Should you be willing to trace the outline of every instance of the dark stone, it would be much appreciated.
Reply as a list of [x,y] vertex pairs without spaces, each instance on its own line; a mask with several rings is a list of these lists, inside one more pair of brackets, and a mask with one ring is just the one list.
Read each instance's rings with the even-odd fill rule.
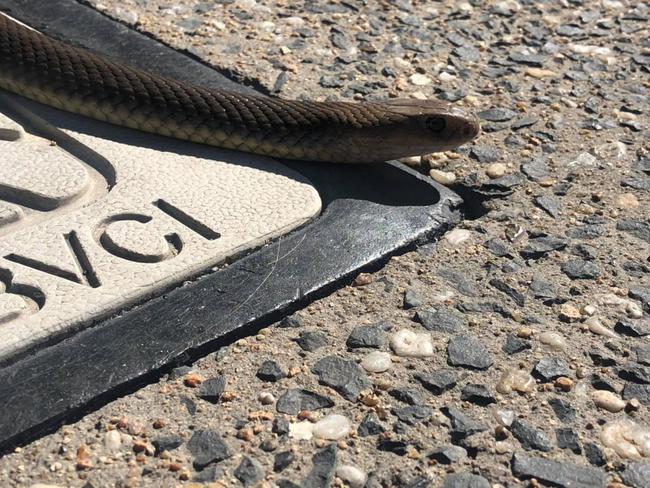
[[426,456],[433,459],[442,464],[452,464],[463,459],[467,458],[467,451],[463,448],[459,446],[451,445],[442,445],[437,447]]
[[512,467],[512,471],[515,476],[521,479],[526,479],[535,478],[540,481],[556,486],[564,488],[589,488],[604,487],[605,483],[605,477],[603,472],[599,469],[535,457],[528,456],[517,453],[513,456]]
[[478,113],[478,115],[481,119],[493,122],[501,122],[508,121],[515,117],[517,114],[516,112],[508,109],[502,108],[492,108]]
[[223,471],[216,466],[212,465],[198,472],[193,475],[192,481],[199,483],[210,483],[216,481],[223,476]]
[[559,358],[551,357],[543,357],[535,366],[533,369],[533,375],[544,382],[549,382],[561,376],[570,376],[571,372],[566,362]]
[[348,50],[352,45],[350,41],[347,37],[343,32],[335,31],[330,36],[330,41],[334,47],[344,50]]
[[424,405],[413,405],[406,407],[393,409],[393,413],[400,421],[412,426],[416,425],[421,422],[430,419],[432,415],[432,408]]
[[283,479],[277,480],[277,484],[279,488],[301,488],[301,485],[295,483],[289,480]]
[[509,333],[504,344],[501,350],[507,354],[515,354],[531,348],[532,346],[529,340],[517,337]]
[[511,53],[507,58],[518,64],[522,64],[528,66],[538,67],[542,67],[545,63],[547,61],[548,57],[544,55],[534,54],[515,53]]
[[516,131],[526,127],[530,127],[534,125],[540,120],[539,117],[533,115],[521,117],[513,121],[511,125],[511,129]]
[[650,488],[650,463],[630,462],[621,474],[623,482],[633,488]]
[[512,247],[504,240],[496,237],[488,240],[484,242],[484,246],[492,252],[495,256],[500,257],[510,257],[512,254]]
[[364,326],[358,326],[353,329],[346,342],[346,346],[349,348],[381,348],[385,342],[385,332],[381,325],[377,324],[378,325]]
[[276,410],[281,413],[292,415],[297,415],[299,411],[306,410],[313,411],[334,406],[334,402],[328,397],[303,389],[290,389],[285,392],[278,400],[276,404]]
[[188,442],[187,447],[193,457],[193,465],[197,470],[201,470],[210,464],[222,461],[231,457],[234,454],[230,447],[217,432],[210,430],[196,430]]
[[324,333],[316,331],[301,331],[298,338],[295,339],[296,343],[305,351],[312,352],[318,349],[327,345],[328,343],[327,337]]
[[564,423],[572,423],[576,418],[576,411],[574,407],[567,401],[560,398],[556,397],[548,400],[548,403],[551,407],[558,419]]
[[446,474],[443,484],[443,488],[489,488],[492,486],[487,479],[481,476],[467,472],[461,472],[459,473]]
[[618,376],[623,380],[641,384],[650,384],[650,374],[647,369],[642,366],[638,365],[631,364],[627,364],[618,368]]
[[419,476],[409,481],[407,484],[400,485],[406,488],[431,488],[432,480],[425,476]]
[[363,419],[357,428],[357,432],[360,437],[365,437],[382,433],[386,430],[379,420],[376,414],[372,413],[368,413]]
[[423,373],[415,375],[415,379],[419,381],[427,390],[436,395],[439,395],[448,390],[452,389],[456,384],[459,379],[459,375],[456,371],[449,369],[442,369],[431,373]]
[[175,449],[182,445],[183,441],[181,437],[176,435],[172,435],[168,436],[160,437],[152,440],[152,444],[155,449],[155,455],[158,456],[164,451],[170,451]]
[[549,196],[539,196],[534,198],[534,203],[552,217],[557,218],[560,214],[560,204],[559,200],[553,197]]
[[284,451],[276,454],[274,458],[273,471],[277,473],[282,471],[288,467],[295,459],[295,454],[291,451]]
[[520,443],[525,450],[539,450],[545,452],[551,452],[552,446],[548,438],[545,433],[529,425],[518,419],[515,419],[510,428],[512,434]]
[[245,487],[252,486],[264,477],[264,470],[259,461],[253,459],[247,456],[245,456],[235,470],[234,475]]
[[280,417],[276,417],[273,421],[272,426],[272,432],[280,436],[288,435],[290,426],[289,421],[285,419]]
[[468,279],[467,273],[445,268],[438,270],[438,275],[442,277],[451,284],[462,294],[466,296],[473,297],[480,296],[472,280]]
[[407,443],[403,441],[392,440],[388,439],[384,439],[379,441],[377,445],[377,450],[385,452],[390,452],[397,455],[402,456],[406,455],[408,447]]
[[650,177],[642,173],[640,173],[621,180],[621,186],[645,191],[650,191]]
[[538,237],[530,238],[527,244],[520,254],[524,259],[537,259],[542,257],[552,251],[564,249],[567,245],[566,239],[552,236],[540,236]]
[[617,230],[625,231],[631,234],[639,239],[643,240],[648,243],[650,243],[650,222],[641,220],[633,219],[625,219],[617,222]]
[[525,306],[525,295],[520,292],[508,284],[504,281],[496,278],[492,278],[489,282],[490,285],[512,299],[518,306]]
[[535,299],[550,300],[557,300],[557,293],[554,285],[550,282],[544,280],[538,276],[534,276],[531,282],[529,287],[529,291]]
[[482,194],[490,196],[506,196],[512,194],[515,188],[516,187],[524,183],[524,179],[522,175],[518,173],[503,176],[499,178],[485,182],[481,185],[478,191]]
[[195,402],[190,398],[186,396],[180,396],[179,400],[185,407],[190,415],[193,416],[196,414],[197,407]]
[[650,335],[650,325],[647,321],[630,319],[621,319],[615,324],[614,330],[618,333],[622,335],[633,337],[641,337],[645,336]]
[[475,63],[480,61],[480,51],[474,47],[468,46],[460,46],[454,48],[451,52],[451,54],[457,57],[466,62],[470,62]]
[[285,317],[278,323],[277,327],[282,328],[299,328],[303,326],[302,319],[297,315],[291,315],[286,317]]
[[589,351],[589,355],[592,361],[595,366],[610,367],[616,365],[617,361],[615,357],[607,352],[594,348]]
[[593,247],[583,243],[574,245],[571,249],[571,253],[586,260],[594,260],[597,256],[597,252]]
[[459,366],[467,368],[484,370],[489,368],[494,363],[486,347],[477,339],[471,336],[459,334],[451,338],[448,344],[447,350],[448,358],[448,364],[452,366]]
[[464,328],[467,322],[464,315],[452,309],[446,308],[437,308],[439,309],[420,310],[414,315],[414,320],[422,325],[428,330],[432,331],[452,334],[458,332]]
[[483,164],[487,164],[496,161],[500,158],[500,153],[496,148],[488,146],[476,145],[471,148],[469,156]]
[[344,86],[343,82],[338,76],[330,75],[322,75],[319,81],[320,86],[324,88],[340,88]]
[[574,453],[580,455],[582,452],[582,448],[580,443],[578,434],[573,428],[567,427],[555,429],[557,443],[558,447],[562,449],[569,449]]
[[223,376],[216,376],[218,377],[211,378],[203,382],[200,387],[198,391],[197,396],[211,403],[216,404],[225,390],[226,384],[226,378]]
[[570,279],[595,279],[602,275],[602,271],[598,265],[592,262],[579,259],[574,259],[566,262],[561,265],[561,269]]
[[595,239],[602,236],[607,232],[603,225],[591,224],[573,227],[566,232],[566,235],[571,238],[576,239],[590,240]]
[[423,300],[419,293],[412,289],[409,289],[404,292],[403,307],[406,310],[418,307],[423,304]]
[[481,422],[474,419],[466,415],[459,410],[453,407],[443,407],[442,411],[450,420],[452,429],[451,433],[452,439],[459,440],[487,430],[489,427]]
[[628,292],[628,296],[633,299],[637,300],[641,302],[645,311],[650,313],[650,288],[646,288],[638,286],[631,286]]
[[487,386],[483,384],[468,384],[461,390],[461,400],[476,404],[482,406],[486,406],[492,403],[496,403],[496,399]]
[[593,443],[584,443],[584,450],[585,456],[590,464],[597,466],[602,466],[606,464],[607,460],[601,448],[597,444]]
[[638,345],[634,350],[636,357],[636,361],[641,364],[648,366],[650,366],[650,345]]
[[272,360],[265,360],[257,371],[256,375],[260,380],[271,382],[275,382],[287,376],[287,374],[283,371],[281,367],[276,361]]
[[336,444],[331,444],[326,447],[318,451],[312,458],[313,468],[300,486],[304,488],[325,488],[329,487],[333,479],[336,468],[337,460],[337,448]]
[[604,376],[597,373],[593,373],[590,378],[590,382],[594,389],[599,390],[604,390],[612,392],[617,392],[617,388],[615,384],[611,380],[610,378]]
[[646,384],[626,383],[623,389],[622,394],[623,399],[627,400],[635,398],[639,400],[643,404],[650,407],[650,385]]
[[337,356],[328,356],[318,361],[312,368],[312,372],[318,376],[319,382],[334,389],[345,398],[350,401],[356,401],[360,392],[370,386],[370,382],[362,368],[355,362],[350,360],[346,360]]
[[400,401],[406,403],[410,405],[422,405],[425,403],[425,399],[423,395],[420,391],[415,389],[401,388],[396,388],[389,391],[390,395]]
[[549,177],[550,173],[548,166],[544,160],[538,159],[534,159],[522,164],[521,171],[526,177],[532,181],[540,181]]
[[179,379],[183,377],[187,374],[192,371],[192,368],[188,366],[180,366],[173,369],[172,370],[169,375],[169,380],[172,381]]

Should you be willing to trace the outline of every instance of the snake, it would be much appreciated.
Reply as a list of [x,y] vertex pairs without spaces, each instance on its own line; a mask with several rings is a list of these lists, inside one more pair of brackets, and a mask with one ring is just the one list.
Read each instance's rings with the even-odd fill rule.
[[359,102],[294,100],[262,95],[251,95],[183,82],[120,63],[88,50],[61,42],[0,14],[0,89],[55,108],[128,128],[222,148],[293,160],[342,163],[377,163],[451,150],[473,139],[481,131],[478,119],[471,113],[453,104],[435,99],[391,99]]

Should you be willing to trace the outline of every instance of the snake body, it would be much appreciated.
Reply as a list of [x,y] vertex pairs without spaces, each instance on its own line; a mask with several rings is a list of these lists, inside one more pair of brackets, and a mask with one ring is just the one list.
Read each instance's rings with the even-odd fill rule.
[[379,162],[451,149],[471,140],[480,131],[476,118],[460,109],[439,101],[397,100],[359,103],[300,101],[261,96],[251,96],[223,90],[209,89],[178,81],[117,63],[89,51],[71,46],[39,33],[0,14],[0,88],[50,106],[129,128],[215,146],[282,158],[350,163]]

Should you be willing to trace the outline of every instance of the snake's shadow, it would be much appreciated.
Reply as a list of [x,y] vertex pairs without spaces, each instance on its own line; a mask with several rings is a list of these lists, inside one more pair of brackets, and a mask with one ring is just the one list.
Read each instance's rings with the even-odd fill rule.
[[[43,120],[57,128],[116,142],[120,144],[140,147],[182,155],[224,162],[279,174],[278,166],[270,162],[268,158],[154,135],[101,122],[52,108],[0,90],[0,106],[29,131],[37,135],[55,140],[66,150],[86,161],[102,161],[92,165],[104,175],[111,188],[118,176],[110,162],[100,157],[80,157],[85,148],[72,138],[60,137],[38,119]],[[385,206],[398,207],[408,206],[425,207],[436,204],[440,198],[439,192],[418,173],[398,163],[384,164],[351,164],[317,163],[302,161],[279,160],[287,167],[309,180],[319,193],[324,209],[339,200],[357,200]],[[282,172],[285,177],[296,177],[289,172]]]

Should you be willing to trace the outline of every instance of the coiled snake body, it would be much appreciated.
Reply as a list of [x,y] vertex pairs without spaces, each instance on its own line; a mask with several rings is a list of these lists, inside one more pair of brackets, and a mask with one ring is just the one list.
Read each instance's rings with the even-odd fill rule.
[[451,149],[471,140],[480,131],[476,118],[460,109],[439,101],[399,100],[360,103],[295,101],[261,96],[250,96],[221,90],[207,89],[160,76],[113,62],[88,51],[70,46],[34,31],[0,14],[0,88],[54,107],[130,128],[210,145],[282,158],[349,163],[378,162]]

